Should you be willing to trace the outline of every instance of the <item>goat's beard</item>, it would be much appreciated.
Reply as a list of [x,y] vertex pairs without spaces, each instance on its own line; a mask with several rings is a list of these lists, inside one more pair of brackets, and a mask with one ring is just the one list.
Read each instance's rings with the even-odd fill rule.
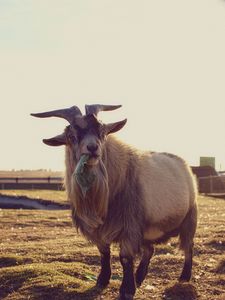
[[[92,171],[95,177],[94,183],[86,193],[84,196],[80,187],[72,174],[70,180],[70,187],[67,192],[68,192],[68,197],[70,200],[73,207],[73,213],[85,226],[85,231],[92,232],[98,228],[103,224],[108,211],[109,194],[108,181],[108,177],[106,169],[104,164],[101,159],[98,164],[92,167]],[[75,225],[79,227],[77,223]]]

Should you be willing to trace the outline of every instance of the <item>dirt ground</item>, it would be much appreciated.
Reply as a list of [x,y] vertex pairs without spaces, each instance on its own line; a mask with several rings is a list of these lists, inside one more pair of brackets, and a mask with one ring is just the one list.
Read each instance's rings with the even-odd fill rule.
[[[101,291],[95,288],[95,281],[99,271],[99,256],[97,250],[80,236],[72,226],[70,215],[70,211],[8,210],[1,209],[0,216],[0,299],[14,300],[29,299],[47,300],[54,299],[58,300],[77,299],[117,299],[122,273],[116,246],[112,247],[112,278],[108,287]],[[183,263],[183,257],[177,248],[177,240],[173,239],[164,245],[157,246],[155,254],[152,260],[148,275],[141,288],[137,289],[135,299],[163,299],[167,300],[216,299],[225,299],[225,200],[199,196],[199,224],[195,241],[195,252],[193,268],[193,276],[190,283],[179,284],[177,280],[180,274]],[[50,198],[60,200],[63,194],[57,195],[58,192],[51,192]]]

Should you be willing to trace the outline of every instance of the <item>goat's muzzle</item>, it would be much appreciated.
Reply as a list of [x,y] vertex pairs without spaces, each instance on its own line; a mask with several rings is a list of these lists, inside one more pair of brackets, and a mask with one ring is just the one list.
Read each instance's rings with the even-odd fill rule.
[[88,136],[90,137],[83,141],[83,145],[81,147],[80,157],[83,155],[87,155],[89,158],[86,163],[87,165],[92,166],[97,165],[101,156],[101,147],[97,139],[96,139],[92,136],[93,137]]
[[90,156],[89,154],[89,158],[86,164],[89,166],[94,166],[98,164],[99,163],[100,155],[95,154],[91,154]]

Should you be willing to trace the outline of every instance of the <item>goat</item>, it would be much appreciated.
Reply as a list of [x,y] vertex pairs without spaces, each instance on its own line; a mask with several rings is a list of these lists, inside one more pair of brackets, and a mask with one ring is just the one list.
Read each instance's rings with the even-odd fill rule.
[[[65,145],[65,160],[66,166],[65,185],[72,210],[72,218],[75,225],[85,237],[97,246],[101,255],[101,270],[97,280],[97,286],[106,287],[109,282],[111,274],[110,257],[110,244],[117,243],[120,247],[120,260],[123,270],[123,277],[120,289],[120,299],[133,299],[136,288],[140,286],[147,274],[149,264],[154,251],[154,244],[165,242],[171,237],[179,235],[180,247],[184,252],[185,258],[183,269],[179,279],[183,281],[189,281],[191,277],[192,265],[193,241],[197,224],[197,190],[194,178],[190,168],[183,159],[173,154],[141,151],[120,141],[111,134],[119,130],[125,125],[127,120],[109,124],[103,124],[97,117],[99,111],[114,110],[121,106],[95,105],[86,105],[86,114],[82,115],[78,107],[74,106],[70,108],[35,114],[30,115],[42,118],[55,116],[66,119],[70,124],[63,133],[55,137],[43,140],[47,145],[54,146]],[[95,180],[87,192],[83,193],[81,187],[74,176],[74,172],[83,154],[89,156],[86,167],[95,175]],[[134,258],[142,251],[142,258],[134,276]]]

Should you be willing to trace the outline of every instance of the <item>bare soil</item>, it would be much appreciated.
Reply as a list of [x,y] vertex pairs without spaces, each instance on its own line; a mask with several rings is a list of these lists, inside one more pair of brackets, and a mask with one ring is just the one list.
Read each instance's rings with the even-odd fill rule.
[[[118,257],[118,250],[116,246],[112,246],[112,278],[108,287],[104,290],[95,289],[95,281],[100,268],[98,251],[81,236],[73,229],[69,210],[48,211],[36,210],[5,210],[1,209],[0,216],[0,299],[12,300],[31,299],[54,299],[58,300],[77,299],[117,299],[122,276],[122,272]],[[177,239],[170,240],[168,244],[157,246],[155,254],[152,260],[148,275],[141,288],[137,289],[135,299],[164,299],[168,300],[215,299],[225,299],[225,200],[199,196],[199,224],[195,241],[195,253],[193,267],[193,276],[191,282],[182,284],[177,281],[183,265],[183,255],[177,249]],[[51,191],[52,194],[50,198],[60,200],[61,195]],[[36,195],[38,198],[38,190]]]

